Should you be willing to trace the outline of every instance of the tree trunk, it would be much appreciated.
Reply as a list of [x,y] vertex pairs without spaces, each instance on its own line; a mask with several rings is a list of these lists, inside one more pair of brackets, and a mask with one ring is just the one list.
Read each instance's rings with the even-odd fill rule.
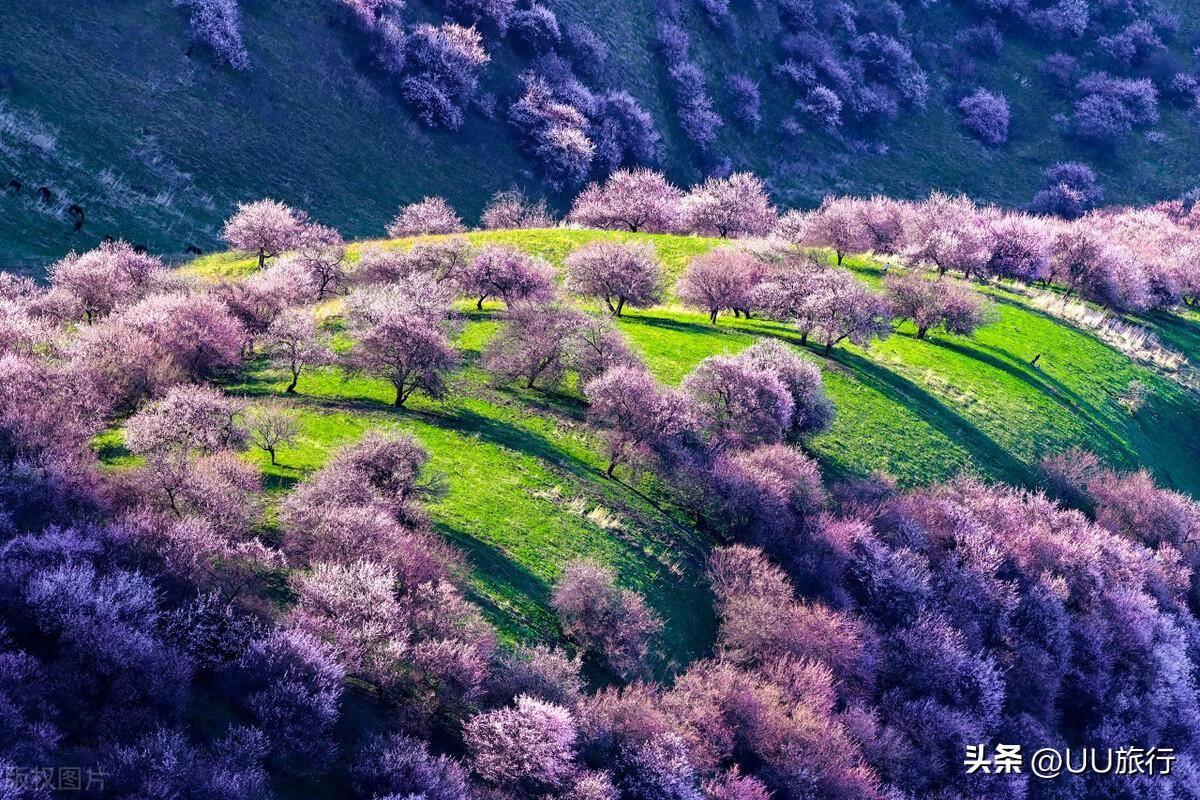
[[266,253],[261,247],[259,251],[258,266],[260,269],[264,267],[265,263]]
[[619,317],[622,315],[623,309],[627,299],[623,297],[619,297],[615,311],[615,315]]
[[395,408],[401,408],[405,401],[405,397],[401,388],[397,388],[396,396],[392,406]]
[[843,264],[844,253],[840,250],[835,250],[836,255],[837,265],[840,266]]
[[916,339],[924,339],[928,330],[928,327],[922,327],[918,326],[917,330],[917,334]]
[[809,331],[804,329],[801,333],[801,345],[807,345],[808,341]]
[[289,385],[286,390],[286,393],[291,394],[295,394],[298,382],[299,374],[300,374],[298,370],[293,370],[293,377]]
[[610,479],[613,479],[614,471],[617,465],[617,460],[613,458],[608,465],[605,471],[605,476]]
[[710,319],[710,324],[716,325],[717,323],[718,310],[712,310],[709,315]]
[[486,295],[479,297],[477,301],[477,310],[483,310],[483,303]]
[[277,465],[276,456],[276,451],[274,447],[267,448],[270,456],[270,461],[272,465]]
[[830,356],[834,340],[830,339],[825,342],[824,349],[824,354],[827,358]]
[[609,296],[605,296],[604,300],[607,307],[612,315],[619,315],[619,311],[617,307],[613,305],[611,298]]

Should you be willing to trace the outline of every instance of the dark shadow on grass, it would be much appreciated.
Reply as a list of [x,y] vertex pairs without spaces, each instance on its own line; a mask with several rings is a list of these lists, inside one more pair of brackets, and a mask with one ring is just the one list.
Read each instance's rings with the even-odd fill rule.
[[1041,371],[999,349],[982,345],[970,346],[963,342],[947,337],[938,337],[925,340],[929,345],[939,347],[976,361],[991,368],[1005,373],[1023,382],[1036,391],[1051,396],[1073,410],[1078,412],[1082,406],[1092,412],[1096,411],[1074,391]]
[[520,596],[538,606],[543,612],[537,620],[519,612],[515,606],[503,607],[492,598],[471,589],[469,593],[471,599],[482,607],[486,615],[498,626],[511,630],[515,627],[522,629],[523,638],[548,639],[556,635],[556,624],[548,606],[552,586],[513,560],[499,548],[447,523],[437,522],[436,527],[439,533],[466,555],[473,568],[502,596]]
[[966,449],[976,463],[997,478],[1011,483],[1028,485],[1032,483],[1031,470],[974,425],[949,409],[936,397],[915,383],[872,362],[868,359],[844,349],[835,349],[831,359],[846,368],[862,383],[923,418],[949,438]]
[[1161,311],[1148,315],[1145,319],[1166,346],[1182,352],[1192,360],[1200,359],[1200,322],[1188,318],[1178,313],[1165,311]]
[[747,333],[734,327],[697,322],[689,322],[663,317],[639,314],[624,316],[621,319],[629,323],[645,325],[650,327],[661,328],[687,334],[718,335],[743,334]]
[[492,384],[493,391],[511,400],[539,412],[567,418],[573,422],[581,422],[586,416],[587,404],[582,397],[562,391],[554,390],[545,390],[537,388],[529,389],[516,383]]
[[477,435],[481,440],[508,448],[537,458],[577,476],[595,478],[595,468],[559,447],[544,436],[511,424],[486,417],[468,409],[456,408],[443,413],[429,411],[405,410],[401,413],[420,418],[428,424],[470,435]]
[[[299,483],[300,478],[290,475],[286,475],[275,473],[266,473],[262,478],[264,489],[269,492],[290,491]],[[287,468],[283,463],[276,465]]]

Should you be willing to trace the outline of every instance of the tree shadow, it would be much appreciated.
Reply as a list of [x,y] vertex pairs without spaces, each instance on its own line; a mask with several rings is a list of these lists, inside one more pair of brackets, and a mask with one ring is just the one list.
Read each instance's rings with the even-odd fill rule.
[[1023,463],[974,425],[945,406],[937,397],[913,382],[878,365],[866,358],[844,349],[837,349],[830,358],[849,370],[863,384],[928,421],[938,430],[968,451],[975,462],[997,478],[1016,484],[1030,485],[1032,475],[1029,466]]
[[[438,532],[464,554],[476,572],[486,577],[488,584],[495,590],[492,595],[485,594],[472,587],[468,587],[468,597],[483,609],[486,616],[501,627],[511,627],[503,622],[515,623],[522,629],[526,638],[548,640],[557,637],[557,624],[548,608],[551,592],[551,584],[514,560],[500,548],[448,523],[438,521],[435,525]],[[500,604],[494,596],[526,598],[542,612],[537,619],[531,616],[517,604]]]
[[539,459],[581,477],[595,477],[596,469],[578,457],[564,450],[542,435],[524,428],[487,417],[469,409],[457,408],[447,413],[418,410],[406,411],[408,415],[420,418],[428,424],[467,435],[476,436],[483,441],[501,446]]
[[637,324],[674,331],[675,332],[709,336],[716,335],[721,336],[735,334],[745,335],[746,331],[740,331],[736,327],[716,325],[698,322],[690,322],[664,317],[654,316],[643,314],[621,316],[620,320],[633,324]]
[[1179,313],[1167,311],[1159,311],[1149,315],[1145,319],[1153,328],[1161,341],[1167,346],[1182,352],[1192,360],[1200,358],[1200,321],[1190,319]]

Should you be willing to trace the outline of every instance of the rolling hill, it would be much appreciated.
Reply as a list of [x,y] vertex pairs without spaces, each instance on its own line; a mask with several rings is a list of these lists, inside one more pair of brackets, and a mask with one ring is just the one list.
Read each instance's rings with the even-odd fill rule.
[[[666,620],[667,669],[706,651],[714,631],[709,599],[699,577],[705,555],[713,544],[651,474],[635,480],[622,469],[616,482],[603,479],[604,458],[597,438],[584,423],[584,403],[572,386],[556,394],[495,385],[475,361],[499,323],[499,306],[488,304],[482,312],[463,306],[466,321],[458,340],[467,364],[454,378],[451,398],[441,404],[417,397],[402,411],[390,407],[390,386],[330,368],[302,376],[297,396],[284,398],[300,416],[302,431],[297,445],[281,452],[278,466],[255,454],[275,498],[324,463],[332,452],[377,427],[412,431],[431,454],[431,468],[445,483],[445,492],[430,508],[438,530],[465,552],[475,572],[474,595],[507,640],[556,640],[558,625],[547,605],[551,586],[566,561],[585,556],[613,565],[626,585],[641,591]],[[1200,430],[1193,424],[1195,396],[1174,380],[1128,357],[1088,333],[1048,316],[1012,287],[991,286],[992,320],[970,338],[935,335],[919,341],[908,326],[867,349],[846,344],[824,359],[818,350],[800,349],[820,367],[838,415],[830,429],[806,443],[830,481],[882,471],[904,486],[924,485],[965,472],[991,480],[1034,486],[1038,458],[1076,445],[1091,450],[1116,468],[1148,468],[1162,484],[1200,496]],[[670,301],[664,306],[626,313],[618,325],[658,378],[674,385],[704,356],[740,351],[765,336],[798,345],[798,336],[782,323],[721,317],[718,326]],[[652,242],[673,279],[691,257],[718,245],[717,239],[557,229],[472,233],[472,242],[511,244],[560,264],[564,255],[583,243],[600,237]],[[1200,352],[1200,316],[1162,313],[1147,321],[1169,345],[1195,359]],[[287,382],[259,360],[223,388],[255,402],[281,394]],[[232,253],[197,258],[183,269],[206,280],[235,279],[253,272],[257,262]],[[101,457],[111,470],[131,462],[118,427],[96,441]],[[867,282],[878,281],[882,266],[863,256],[846,262]],[[1123,401],[1133,384],[1141,384],[1144,402],[1135,407]],[[328,324],[337,325],[339,298],[323,308]],[[378,242],[352,245],[352,259],[365,247]],[[408,247],[410,239],[384,245]]]

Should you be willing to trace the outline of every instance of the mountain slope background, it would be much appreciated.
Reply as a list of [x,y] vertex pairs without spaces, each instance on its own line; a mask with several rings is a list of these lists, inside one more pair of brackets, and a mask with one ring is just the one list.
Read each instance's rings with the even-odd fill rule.
[[[0,18],[0,183],[21,182],[0,194],[0,264],[32,271],[73,248],[82,251],[109,234],[145,244],[153,251],[182,255],[189,243],[206,251],[217,246],[221,222],[237,202],[269,195],[311,210],[314,216],[356,238],[379,233],[397,206],[431,193],[445,196],[471,221],[494,191],[517,185],[563,209],[571,192],[550,192],[503,117],[531,60],[493,32],[484,37],[491,60],[481,76],[481,96],[496,98],[494,119],[473,107],[460,131],[425,128],[401,98],[394,82],[366,63],[360,33],[344,24],[333,0],[295,0],[283,6],[259,0],[241,0],[241,29],[251,63],[243,72],[220,65],[190,35],[187,11],[168,2],[64,0],[50,11],[40,3],[5,3]],[[772,76],[782,34],[777,3],[734,2],[729,26],[717,31],[694,2],[680,2],[677,19],[691,36],[690,56],[703,70],[716,111],[727,118],[711,151],[702,158],[677,125],[667,72],[656,43],[656,18],[664,6],[644,0],[559,0],[549,4],[563,26],[584,23],[607,42],[610,54],[589,86],[627,90],[650,112],[663,139],[663,168],[681,184],[699,180],[707,167],[750,169],[767,178],[776,201],[785,206],[813,205],[826,193],[882,193],[915,198],[937,187],[1008,205],[1026,203],[1038,186],[1041,169],[1063,159],[1082,159],[1096,167],[1110,202],[1137,202],[1178,195],[1194,184],[1200,171],[1192,112],[1162,97],[1159,124],[1135,131],[1111,151],[1100,152],[1060,133],[1052,119],[1072,106],[1038,70],[1038,61],[1056,48],[1015,27],[1006,31],[999,56],[971,59],[970,77],[927,57],[928,43],[953,44],[955,33],[981,20],[958,3],[904,5],[913,54],[928,76],[929,102],[874,131],[787,135],[780,128],[797,96]],[[955,91],[968,84],[1004,93],[1012,106],[1008,143],[992,149],[967,134],[954,103]],[[749,75],[762,86],[763,123],[753,134],[733,123],[725,80],[736,71]],[[1193,70],[1196,21],[1181,4],[1165,3],[1178,14],[1179,27],[1160,56],[1184,73]],[[411,0],[403,12],[407,24],[441,21],[440,4]],[[1087,68],[1102,68],[1105,54],[1087,39],[1069,47]],[[71,204],[87,213],[83,230],[72,234]],[[44,185],[51,199],[35,194]]]

